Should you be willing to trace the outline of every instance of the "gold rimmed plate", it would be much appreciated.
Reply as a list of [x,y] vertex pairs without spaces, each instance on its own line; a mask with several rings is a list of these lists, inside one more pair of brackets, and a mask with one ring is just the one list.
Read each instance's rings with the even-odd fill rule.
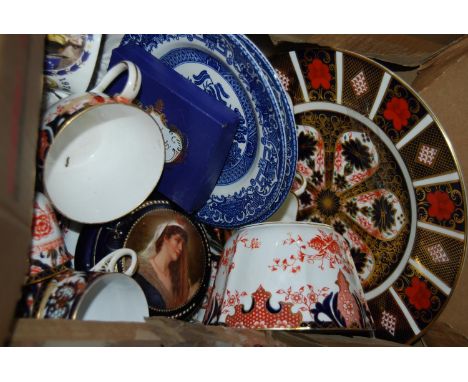
[[297,126],[298,142],[298,171],[307,178],[307,190],[301,195],[298,220],[313,221],[329,224],[348,241],[375,324],[377,337],[404,343],[411,343],[421,336],[442,311],[453,291],[463,264],[466,241],[466,196],[460,168],[450,143],[441,125],[429,108],[411,87],[380,64],[356,54],[325,48],[302,46],[296,50],[273,57],[272,62],[283,85],[291,98]]

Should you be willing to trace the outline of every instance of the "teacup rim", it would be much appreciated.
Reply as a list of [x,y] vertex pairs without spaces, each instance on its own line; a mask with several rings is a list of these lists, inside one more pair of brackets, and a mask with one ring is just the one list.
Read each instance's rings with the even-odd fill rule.
[[328,224],[324,223],[313,222],[301,221],[275,221],[271,222],[265,221],[263,222],[251,224],[238,228],[237,231],[241,231],[245,229],[249,229],[258,228],[266,226],[283,226],[288,227],[303,226],[316,227],[326,229],[335,232],[332,226]]

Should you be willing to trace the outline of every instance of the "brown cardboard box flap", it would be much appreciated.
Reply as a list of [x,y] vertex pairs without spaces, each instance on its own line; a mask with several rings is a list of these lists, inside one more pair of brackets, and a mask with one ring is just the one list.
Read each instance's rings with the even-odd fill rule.
[[261,331],[246,329],[236,329],[217,326],[207,326],[197,323],[192,323],[161,317],[152,317],[146,323],[100,322],[64,320],[49,320],[19,319],[10,344],[14,346],[148,346],[208,346],[212,347],[239,346],[289,347],[354,346],[403,346],[399,344],[382,340],[362,337],[350,337],[344,336],[282,331]]
[[281,42],[311,43],[323,46],[328,46],[337,49],[349,50],[366,56],[372,58],[405,66],[416,67],[420,65],[430,58],[444,50],[448,45],[462,36],[460,35],[355,35],[339,35],[317,34],[304,35],[298,34],[289,34],[279,35],[273,34],[269,36],[275,45]]
[[420,91],[423,91],[426,87],[430,86],[432,82],[441,76],[443,76],[445,71],[447,71],[451,65],[455,64],[459,61],[463,60],[465,55],[468,53],[468,36],[464,36],[454,42],[441,52],[424,63],[418,70],[418,75],[413,84],[414,87]]
[[422,338],[425,346],[432,347],[468,347],[468,338],[457,331],[451,326],[445,323],[439,322],[435,322],[430,328],[427,332]]
[[15,306],[20,296],[20,292],[27,270],[28,263],[27,256],[30,243],[30,234],[33,206],[37,133],[40,113],[42,86],[42,69],[44,46],[44,38],[40,35],[1,35],[0,40],[0,126],[2,137],[0,141],[0,228],[0,242],[2,243],[0,277],[2,284],[0,291],[0,345],[8,337],[14,314]]

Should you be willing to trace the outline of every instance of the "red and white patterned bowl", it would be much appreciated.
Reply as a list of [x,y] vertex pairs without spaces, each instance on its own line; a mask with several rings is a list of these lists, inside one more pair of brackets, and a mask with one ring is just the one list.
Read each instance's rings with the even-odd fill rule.
[[218,324],[234,327],[262,329],[290,329],[345,330],[372,331],[372,321],[356,269],[352,260],[347,242],[328,225],[302,222],[288,223],[277,222],[251,225],[236,231],[226,243],[205,317],[204,322],[208,324]]

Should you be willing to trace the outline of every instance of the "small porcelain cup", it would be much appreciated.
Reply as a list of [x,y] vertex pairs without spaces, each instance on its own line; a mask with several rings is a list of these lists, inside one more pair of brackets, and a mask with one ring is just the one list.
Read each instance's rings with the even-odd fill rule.
[[301,222],[291,223],[276,222],[251,225],[240,229],[227,241],[220,263],[204,322],[208,324],[219,324],[232,327],[263,329],[305,329],[321,331],[352,331],[372,335],[372,320],[365,300],[363,291],[346,241],[328,225]]
[[[149,314],[148,306],[143,292],[137,283],[130,277],[135,272],[137,264],[137,257],[134,250],[123,248],[113,252],[104,258],[88,272],[82,272],[70,270],[58,274],[44,282],[27,286],[24,292],[23,299],[20,305],[20,313],[23,317],[109,321],[129,321],[142,322]],[[130,255],[131,265],[127,268],[125,273],[118,273],[114,272],[117,262],[122,258]]]
[[[54,94],[58,98],[64,98],[71,94],[85,93],[92,78],[100,50],[102,35],[98,34],[48,34],[46,40],[46,53],[44,61],[44,72],[46,85],[49,92]],[[53,103],[54,97],[49,98],[47,104],[49,106]]]
[[[140,86],[141,76],[137,67],[129,61],[122,61],[110,69],[99,85],[90,92],[80,96],[70,97],[57,103],[46,115],[41,130],[38,164],[43,163],[43,178],[44,190],[56,209],[64,216],[76,222],[89,224],[102,223],[117,219],[130,212],[144,201],[155,188],[162,173],[164,162],[164,144],[160,129],[151,116],[137,107],[128,103],[137,95]],[[103,93],[109,84],[124,71],[128,71],[128,79],[122,92],[112,98]]]

